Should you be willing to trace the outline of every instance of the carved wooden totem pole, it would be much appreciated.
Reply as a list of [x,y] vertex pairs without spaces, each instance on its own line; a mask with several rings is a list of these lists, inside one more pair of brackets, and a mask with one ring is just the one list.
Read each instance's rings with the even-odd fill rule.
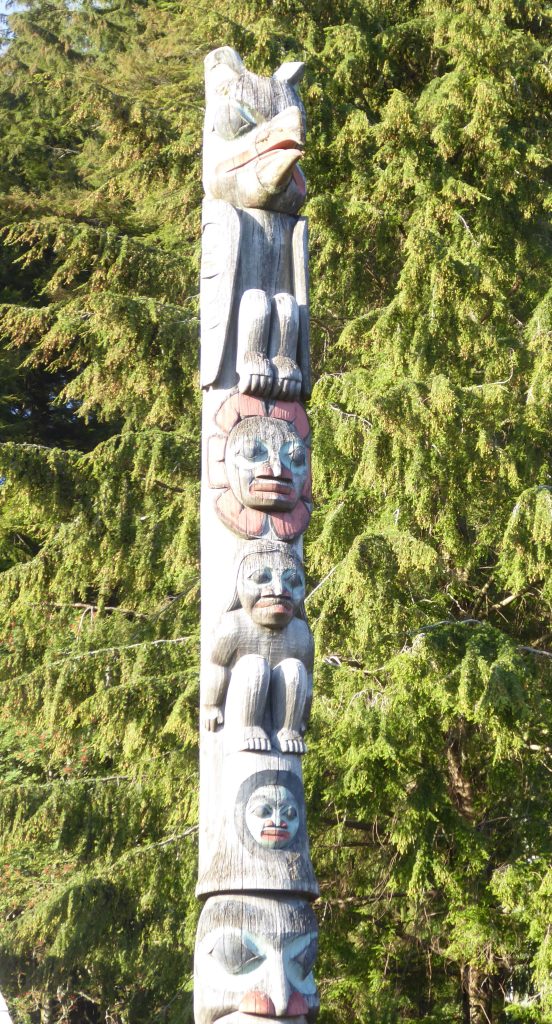
[[201,518],[202,554],[202,622],[199,895],[205,901],[198,927],[195,961],[195,1024],[308,1023],[317,1016],[318,994],[312,972],[317,948],[317,923],[309,902],[319,894],[308,850],[301,762],[312,695],[313,639],[305,618],[302,537],[311,513],[310,429],[302,402],[310,392],[307,250],[307,222],[297,215],[307,192],[298,162],[305,142],[305,113],[295,88],[304,73],[302,63],[284,63],[270,79],[248,73],[236,51],[224,46],[211,52],[205,60],[206,92],[202,269],[201,274],[201,382],[204,390]]

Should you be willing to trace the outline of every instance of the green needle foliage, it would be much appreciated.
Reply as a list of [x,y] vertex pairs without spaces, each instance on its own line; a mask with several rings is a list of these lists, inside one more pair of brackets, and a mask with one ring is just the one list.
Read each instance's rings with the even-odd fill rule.
[[314,431],[316,509],[308,536],[309,615],[317,640],[316,701],[305,767],[313,856],[321,884],[320,1023],[552,1024],[552,623],[551,331],[552,11],[539,0],[282,0],[188,5],[180,0],[29,0],[13,15],[0,58],[0,431],[0,652],[4,697],[0,714],[0,981],[18,1023],[190,1024],[191,1019],[197,781],[199,405],[197,363],[202,58],[214,45],[234,44],[258,73],[270,73],[284,59],[305,59],[310,140],[304,163],[310,191],[313,353],[318,380],[309,411]]

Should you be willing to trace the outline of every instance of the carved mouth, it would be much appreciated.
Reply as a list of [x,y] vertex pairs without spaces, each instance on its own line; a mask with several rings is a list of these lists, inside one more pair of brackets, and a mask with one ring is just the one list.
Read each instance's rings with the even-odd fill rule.
[[281,494],[287,496],[291,495],[294,491],[293,484],[271,478],[263,477],[259,477],[252,481],[249,489],[250,493],[255,492]]
[[280,841],[289,839],[289,832],[287,827],[279,826],[266,826],[261,833],[261,837],[265,839],[276,840]]
[[287,612],[293,610],[293,603],[291,599],[284,596],[275,595],[270,597],[260,598],[256,603],[256,608],[268,608],[275,610],[281,609]]
[[269,154],[285,151],[290,155],[289,164],[294,164],[303,156],[304,148],[298,139],[288,138],[273,143],[265,146],[255,147],[245,151],[219,164],[216,169],[216,173],[222,173],[231,174],[253,162],[269,156]]

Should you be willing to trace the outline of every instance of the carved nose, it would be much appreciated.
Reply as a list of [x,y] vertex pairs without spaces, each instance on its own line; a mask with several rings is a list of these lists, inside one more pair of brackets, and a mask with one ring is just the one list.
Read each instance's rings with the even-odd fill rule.
[[271,465],[272,472],[275,477],[280,477],[282,473],[282,466],[280,461],[278,457],[274,457],[271,461],[270,465]]
[[308,1003],[302,995],[297,992],[293,992],[288,1003],[286,1012],[288,1016],[300,1016],[308,1013],[309,1009]]
[[240,1012],[247,1013],[256,1014],[260,1016],[274,1017],[276,1013],[275,1007],[270,997],[259,991],[255,990],[247,993],[242,999],[238,1008]]

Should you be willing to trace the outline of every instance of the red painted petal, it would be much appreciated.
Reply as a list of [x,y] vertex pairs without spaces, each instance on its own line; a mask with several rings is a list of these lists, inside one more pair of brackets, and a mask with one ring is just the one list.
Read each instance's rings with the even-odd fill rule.
[[243,506],[239,517],[237,529],[239,533],[249,538],[256,538],[262,535],[264,531],[266,523],[266,514],[261,511],[247,508]]
[[273,404],[270,414],[273,418],[292,422],[295,420],[297,413],[297,408],[300,408],[297,402],[285,402],[281,400],[277,400]]
[[294,420],[294,425],[300,437],[304,440],[307,438],[310,433],[310,424],[306,413],[303,407],[299,403],[295,403],[297,409],[297,413]]
[[308,469],[307,474],[301,493],[301,497],[306,501],[312,501],[312,480],[311,457],[311,453],[310,449],[307,449],[307,465]]
[[305,411],[301,404],[297,402],[285,402],[278,400],[274,404],[270,414],[273,418],[285,420],[293,423],[300,437],[305,440],[310,432],[310,425]]
[[310,520],[310,510],[301,499],[294,509],[289,512],[272,514],[270,517],[271,526],[278,537],[287,541],[291,540],[301,534],[306,530]]
[[216,508],[219,518],[237,534],[250,538],[256,538],[262,535],[266,524],[266,514],[257,510],[245,508],[228,488],[216,501]]
[[228,434],[234,425],[240,420],[240,396],[237,392],[224,401],[215,415],[215,422]]
[[242,504],[235,497],[229,489],[219,496],[216,502],[216,510],[219,517],[227,525],[234,530],[238,530],[239,517],[243,509]]
[[256,397],[245,394],[239,394],[239,411],[241,419],[252,416],[266,416],[266,407],[264,402]]

